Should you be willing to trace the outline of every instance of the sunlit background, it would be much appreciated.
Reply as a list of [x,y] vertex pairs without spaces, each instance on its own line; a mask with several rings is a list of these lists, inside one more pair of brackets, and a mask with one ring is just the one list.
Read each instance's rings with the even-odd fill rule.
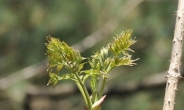
[[[111,71],[109,80],[108,81],[105,94],[108,94],[102,106],[102,110],[161,110],[162,108],[164,97],[166,76],[166,72],[168,69],[175,23],[175,16],[177,8],[177,1],[173,0],[0,0],[0,86],[0,110],[84,110],[84,103],[81,95],[73,82],[69,81],[61,81],[54,90],[51,86],[46,85],[49,78],[46,66],[47,62],[45,53],[46,49],[45,44],[47,35],[59,38],[67,43],[74,48],[80,50],[83,57],[89,57],[95,51],[110,41],[118,34],[127,29],[133,29],[133,37],[135,37],[137,41],[132,47],[135,52],[131,53],[134,59],[136,58],[140,58],[136,66],[131,67],[125,66],[119,67]],[[183,80],[180,80],[176,98],[175,110],[183,110],[184,88],[183,90],[184,84]]]

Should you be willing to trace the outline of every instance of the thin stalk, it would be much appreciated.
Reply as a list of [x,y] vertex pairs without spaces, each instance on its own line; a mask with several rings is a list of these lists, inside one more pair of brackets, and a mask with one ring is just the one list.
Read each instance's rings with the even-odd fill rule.
[[95,80],[96,84],[95,82],[95,86],[93,90],[92,91],[92,98],[91,99],[92,103],[96,102],[98,99],[98,94],[99,96],[98,91],[99,77],[98,79],[99,76],[95,77],[93,77],[94,79],[92,80]]
[[85,100],[89,110],[93,109],[92,108],[92,103],[89,96],[88,92],[84,84],[76,72],[75,75],[77,78],[79,82],[77,84],[79,88],[79,89],[81,92]]
[[104,90],[107,79],[107,77],[103,76],[103,80],[100,88],[99,99],[102,97]]
[[87,106],[88,104],[88,102],[86,96],[82,87],[79,82],[76,81],[76,84],[82,95],[86,104]]
[[99,85],[98,87],[99,81],[100,76],[97,76],[97,78],[95,90],[95,95],[94,102],[95,102],[100,99],[97,98],[99,98],[98,96],[99,94],[98,93]]

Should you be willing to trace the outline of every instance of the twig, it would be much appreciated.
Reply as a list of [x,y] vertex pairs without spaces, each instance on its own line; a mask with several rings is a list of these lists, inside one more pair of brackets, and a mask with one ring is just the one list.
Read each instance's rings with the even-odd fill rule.
[[173,44],[171,58],[170,65],[167,76],[167,80],[165,92],[165,96],[164,101],[163,110],[174,110],[175,98],[177,87],[179,79],[181,76],[180,70],[181,60],[182,52],[182,48],[184,33],[184,4],[184,0],[179,0],[177,14],[175,29],[174,37],[173,40]]

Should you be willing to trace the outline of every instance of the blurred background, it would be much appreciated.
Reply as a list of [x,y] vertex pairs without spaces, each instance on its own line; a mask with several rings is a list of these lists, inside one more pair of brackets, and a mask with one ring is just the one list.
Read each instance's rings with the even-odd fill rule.
[[[89,57],[95,51],[110,41],[118,34],[127,29],[133,29],[133,37],[135,37],[137,41],[131,48],[136,52],[132,53],[134,59],[136,58],[140,58],[136,66],[130,67],[127,66],[119,67],[111,71],[105,93],[107,96],[105,101],[102,106],[102,110],[161,110],[163,103],[165,90],[166,72],[169,67],[169,62],[171,51],[175,22],[175,16],[177,8],[177,1],[173,0],[0,0],[0,50],[0,110],[82,110],[84,105],[83,99],[74,83],[70,81],[60,81],[54,90],[51,86],[46,85],[49,78],[46,68],[47,62],[45,53],[46,49],[45,45],[46,41],[46,36],[50,35],[64,41],[74,48],[79,50],[83,57]],[[184,81],[180,80],[177,92],[175,110],[183,110],[184,96]]]

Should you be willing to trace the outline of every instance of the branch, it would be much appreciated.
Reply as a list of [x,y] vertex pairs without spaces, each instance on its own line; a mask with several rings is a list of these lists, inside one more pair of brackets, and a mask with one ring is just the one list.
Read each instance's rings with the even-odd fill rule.
[[184,15],[184,0],[179,0],[177,14],[176,20],[175,31],[173,40],[173,44],[171,58],[170,65],[167,76],[168,79],[167,80],[165,92],[165,96],[164,101],[163,110],[174,110],[175,98],[177,87],[179,79],[181,76],[180,70],[181,60],[182,52],[182,48],[184,33]]

